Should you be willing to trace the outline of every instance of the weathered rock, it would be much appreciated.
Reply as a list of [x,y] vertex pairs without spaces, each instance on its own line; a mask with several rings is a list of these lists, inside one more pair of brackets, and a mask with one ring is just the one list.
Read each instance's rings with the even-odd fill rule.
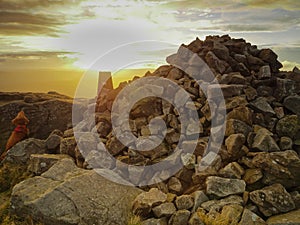
[[207,93],[208,99],[214,99],[222,97],[220,94],[221,94],[220,90],[221,90],[224,98],[226,98],[241,95],[243,92],[244,85],[232,84],[233,85],[221,84],[211,84],[213,85],[209,85],[207,89]]
[[216,70],[216,72],[223,74],[226,70],[229,65],[224,61],[219,59],[213,52],[208,52],[205,58],[206,61],[208,65],[212,68]]
[[77,144],[76,141],[75,137],[73,136],[74,137],[65,138],[61,140],[60,148],[60,152],[61,154],[65,154],[70,156],[74,158],[76,157],[75,154],[75,149]]
[[153,208],[152,210],[154,214],[157,218],[165,217],[169,217],[174,213],[176,212],[176,209],[173,203],[164,203],[160,205]]
[[[95,171],[79,169],[75,165],[71,159],[62,159],[41,176],[37,176],[24,181],[15,186],[13,189],[11,201],[11,211],[22,218],[27,218],[28,215],[31,215],[32,219],[43,223],[47,225],[54,224],[90,224],[109,225],[126,224],[128,217],[131,203],[136,196],[142,192],[139,189],[110,182],[99,175]],[[114,190],[112,194],[111,190]]]
[[244,77],[238,72],[239,73],[234,73],[224,74],[221,78],[220,82],[218,83],[223,84],[242,84],[242,85],[246,84],[246,80],[245,77]]
[[32,154],[30,157],[30,161],[29,163],[28,170],[36,175],[40,175],[46,171],[50,168],[56,163],[61,160],[66,158],[70,158],[70,156],[61,154]]
[[293,96],[288,96],[288,97],[284,99],[284,106],[288,109],[294,113],[298,115],[300,114],[300,97],[299,95],[295,95]]
[[153,188],[148,192],[143,193],[136,197],[136,198],[133,203],[133,212],[137,215],[143,216],[146,217],[150,213],[152,208],[157,206],[167,201],[167,195],[155,188]]
[[260,212],[261,212],[266,216],[268,217],[272,215],[276,215],[276,214],[288,212],[294,209],[295,209],[295,204],[292,199],[290,195],[281,184],[273,184],[273,185],[263,188],[264,189],[254,191],[250,193],[250,197],[251,201],[255,203],[259,208]]
[[283,118],[279,120],[276,126],[276,130],[277,134],[281,137],[283,136],[287,136],[291,138],[294,138],[300,128],[300,124],[297,116],[295,115],[288,115]]
[[244,171],[243,167],[242,167],[236,162],[232,162],[234,163],[230,163],[223,168],[219,171],[219,175],[223,177],[228,178],[241,179],[242,175],[244,175],[245,171]]
[[201,207],[207,211],[220,211],[224,206],[228,205],[237,204],[241,205],[244,203],[242,197],[235,195],[233,195],[228,197],[220,200],[213,200],[207,201],[201,204]]
[[209,200],[208,198],[203,191],[196,191],[190,195],[193,197],[194,201],[194,205],[192,209],[192,212],[196,212],[199,206],[200,208],[201,204]]
[[47,152],[46,145],[44,140],[34,139],[35,138],[30,138],[25,140],[18,143],[8,151],[6,158],[5,157],[4,162],[9,162],[15,164],[28,164],[31,155],[34,154],[43,154]]
[[248,87],[244,89],[244,92],[246,96],[248,101],[252,101],[253,100],[257,97],[257,93],[256,89],[250,86],[248,86]]
[[127,146],[125,146],[119,141],[117,137],[113,136],[115,137],[110,138],[108,142],[107,141],[107,146],[108,150],[111,154],[115,156],[116,155],[123,151],[126,147]]
[[272,70],[272,72],[278,72],[278,71],[282,66],[282,64],[281,63],[277,61],[278,56],[270,49],[262,49],[259,54],[259,59],[260,57],[263,61],[268,62]]
[[283,214],[270,217],[267,221],[267,224],[270,225],[296,225],[300,224],[300,209],[293,211]]
[[[140,100],[136,105],[135,103],[135,105],[131,111],[131,116],[134,118],[143,117],[154,116],[158,116],[162,114],[162,104],[160,99],[152,97],[150,98],[151,97]],[[153,107],[148,107],[150,105]]]
[[48,150],[52,150],[50,151],[56,153],[56,149],[59,149],[60,144],[62,139],[62,137],[56,134],[52,134],[54,135],[50,135],[46,140],[46,146]]
[[182,225],[187,224],[190,216],[190,212],[187,210],[179,210],[175,212],[171,217],[169,221],[168,225]]
[[240,219],[239,225],[267,225],[267,223],[261,218],[257,215],[251,211],[245,208],[243,213],[242,216],[241,221]]
[[180,195],[182,196],[178,196],[175,201],[176,206],[178,210],[187,209],[189,209],[193,207],[194,203],[192,196],[188,195]]
[[252,128],[250,126],[243,122],[239,120],[233,119],[228,119],[226,123],[226,127],[225,136],[229,136],[233,134],[237,134],[240,133],[247,137],[248,135],[252,130]]
[[258,181],[263,177],[263,173],[262,173],[261,169],[247,169],[244,174],[243,179],[246,183],[247,185],[252,184]]
[[190,218],[188,222],[188,225],[205,225],[203,221],[202,221],[197,212],[195,213],[193,213]]
[[227,119],[234,119],[242,121],[248,124],[248,125],[252,125],[252,120],[253,122],[252,116],[253,118],[253,112],[249,108],[244,106],[241,106],[234,109],[230,112],[227,115]]
[[293,146],[293,142],[291,138],[287,137],[284,137],[284,136],[280,138],[280,142],[279,145],[281,150],[291,150]]
[[272,137],[270,132],[264,128],[262,128],[258,130],[255,136],[251,147],[254,149],[261,151],[269,152],[276,151],[280,151],[280,149],[275,141]]
[[236,179],[220,178],[222,177],[211,176],[206,179],[206,184],[207,188],[206,190],[207,194],[211,194],[216,196],[219,197],[225,197],[231,195],[244,193],[246,187],[246,183],[242,180]]
[[182,154],[181,157],[182,164],[188,169],[194,169],[196,164],[196,159],[195,155],[188,153],[186,154]]
[[182,193],[183,189],[182,185],[179,179],[175,177],[171,177],[168,182],[168,188],[171,193],[178,194]]
[[236,158],[238,158],[242,156],[242,154],[246,154],[242,152],[241,149],[244,144],[246,140],[245,136],[243,134],[237,133],[239,134],[232,134],[225,140],[225,144],[227,148],[227,150],[231,157]]
[[275,115],[275,113],[273,109],[264,97],[260,97],[250,103],[250,106],[255,110],[258,112],[272,115]]
[[238,204],[231,204],[229,205],[225,205],[222,209],[221,214],[221,218],[222,218],[230,224],[237,224],[241,217],[243,212],[243,206],[242,206]]
[[[277,78],[276,87],[276,88],[274,91],[274,97],[277,97],[275,98],[281,101],[284,98],[288,96],[290,96],[296,93],[296,86],[295,81],[288,79],[283,79]],[[296,106],[292,106],[293,108]],[[296,113],[298,112],[293,112]],[[287,99],[289,99],[288,97]],[[290,105],[289,103],[288,105]]]
[[300,179],[300,172],[299,174],[300,166],[300,161],[299,157],[297,153],[291,150],[288,150],[283,152],[261,153],[258,154],[253,158],[252,162],[254,166],[263,170],[264,177],[262,182],[268,185],[278,183],[280,183],[287,188],[298,186]]
[[149,219],[148,219],[144,221],[141,222],[141,225],[166,225],[168,224],[167,219],[168,218],[164,218],[158,219],[151,218]]

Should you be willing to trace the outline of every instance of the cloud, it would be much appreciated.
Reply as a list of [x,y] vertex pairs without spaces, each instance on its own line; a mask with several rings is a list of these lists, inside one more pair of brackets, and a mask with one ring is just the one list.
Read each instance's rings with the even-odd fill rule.
[[43,35],[56,36],[60,31],[60,26],[64,25],[65,21],[65,17],[62,15],[55,15],[57,16],[32,13],[14,12],[2,11],[0,15],[0,35],[7,36],[14,35],[12,36],[19,35]]
[[47,8],[62,7],[79,5],[83,0],[25,0],[1,0],[0,3],[0,9],[3,10],[26,10],[30,9]]
[[31,35],[54,36],[58,36],[59,34],[64,32],[64,25],[77,22],[82,19],[94,17],[93,13],[86,7],[81,7],[80,5],[83,0],[26,0],[28,1],[20,0],[0,0],[0,35],[13,36],[26,36]]
[[4,53],[0,53],[0,70],[3,71],[29,70],[46,69],[54,70],[59,68],[60,69],[66,69],[70,68],[75,61],[77,57],[73,53],[69,52],[49,51],[35,51],[31,52],[26,52]]
[[282,62],[283,68],[280,70],[285,71],[292,71],[294,67],[296,67],[300,68],[300,63],[287,61],[284,61]]

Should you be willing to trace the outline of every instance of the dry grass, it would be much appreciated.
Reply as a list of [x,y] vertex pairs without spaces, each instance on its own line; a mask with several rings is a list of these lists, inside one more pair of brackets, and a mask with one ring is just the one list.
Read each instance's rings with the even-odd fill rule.
[[133,215],[129,217],[129,220],[127,225],[141,225],[142,223],[141,217],[136,215]]
[[30,218],[22,219],[18,218],[15,216],[10,214],[9,207],[10,201],[10,197],[12,190],[13,187],[18,183],[30,177],[31,175],[27,170],[26,166],[22,165],[8,164],[6,163],[0,167],[0,224],[3,225],[41,225],[41,224],[33,222],[34,221]]
[[234,219],[233,220],[227,217],[222,216],[220,213],[216,213],[212,214],[207,213],[203,210],[199,210],[197,211],[198,215],[205,225],[238,225],[238,218]]

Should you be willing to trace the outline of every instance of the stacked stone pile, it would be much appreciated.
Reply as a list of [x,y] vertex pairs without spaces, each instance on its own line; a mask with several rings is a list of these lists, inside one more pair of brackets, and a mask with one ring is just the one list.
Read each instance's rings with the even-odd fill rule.
[[[169,179],[158,184],[148,192],[141,195],[134,202],[133,211],[145,219],[144,224],[168,224],[172,225],[181,224],[220,224],[222,220],[229,224],[267,224],[279,224],[287,218],[296,224],[300,222],[298,217],[300,202],[299,188],[300,184],[300,161],[299,157],[300,143],[299,119],[300,109],[300,74],[296,67],[292,72],[283,72],[279,70],[282,66],[277,59],[277,55],[270,49],[260,49],[241,39],[233,39],[228,36],[209,36],[203,41],[197,39],[188,45],[182,45],[176,54],[168,57],[167,60],[170,65],[162,66],[152,73],[147,73],[146,76],[155,76],[170,79],[185,89],[190,94],[198,111],[201,124],[201,132],[194,154],[187,160],[182,156],[182,160],[188,161],[180,171]],[[138,137],[150,135],[147,125],[153,117],[158,116],[166,122],[168,128],[166,137],[162,145],[150,152],[135,152],[122,145],[111,132],[111,126],[109,116],[114,99],[117,94],[126,84],[122,84],[119,88],[99,97],[96,108],[99,115],[98,131],[105,142],[108,149],[115,157],[124,162],[141,165],[153,163],[172,153],[180,135],[180,123],[175,109],[163,100],[156,98],[142,99],[131,111],[130,119],[132,132]],[[184,60],[182,48],[186,48],[201,57],[208,65],[221,87],[226,103],[227,112],[225,138],[221,150],[217,153],[207,150],[208,140],[211,130],[211,121],[214,115],[208,104],[207,99],[195,81],[186,73],[181,70],[191,73],[200,73],[193,66],[190,60]],[[198,168],[207,163],[210,165],[203,171]],[[188,148],[189,143],[183,142],[181,148]],[[174,66],[181,62],[182,70]]]
[[[145,77],[159,77],[169,79],[188,92],[197,110],[199,121],[188,126],[185,135],[191,136],[195,135],[194,126],[200,126],[194,154],[181,155],[179,160],[185,167],[166,180],[154,185],[143,187],[146,191],[136,198],[133,204],[133,212],[144,219],[143,225],[158,224],[180,225],[213,224],[283,224],[286,219],[293,224],[300,224],[299,212],[300,202],[300,124],[299,120],[300,110],[300,73],[297,68],[288,72],[279,70],[282,66],[272,49],[259,49],[242,39],[234,39],[227,35],[223,36],[209,36],[203,41],[197,39],[188,45],[182,45],[176,54],[167,57],[167,61],[170,65],[161,66],[152,73],[146,73]],[[153,118],[160,118],[165,122],[167,129],[163,142],[154,149],[147,151],[137,151],[128,146],[132,144],[147,147],[148,142],[132,143],[126,146],[120,142],[113,132],[111,118],[118,115],[111,115],[114,100],[118,94],[130,82],[121,84],[116,90],[105,90],[98,96],[97,103],[89,106],[89,110],[96,110],[96,118],[87,118],[76,126],[87,133],[80,141],[88,149],[98,149],[94,146],[95,138],[88,132],[96,130],[111,155],[117,159],[117,163],[107,165],[107,168],[118,171],[118,162],[139,166],[152,165],[175,153],[175,148],[184,149],[194,145],[196,141],[185,141],[178,146],[182,126],[177,109],[165,100],[154,97],[142,99],[133,106],[129,117],[130,131],[121,122],[116,129],[120,129],[125,135],[129,132],[140,138],[148,138],[153,131],[157,136],[162,136],[159,126],[153,124],[151,132],[148,125]],[[219,84],[225,99],[226,115],[225,136],[221,147],[216,152],[209,143],[209,136],[219,127],[212,127],[212,120],[220,121],[211,106],[215,103],[208,100],[198,81],[191,78],[208,71],[200,70],[193,63],[193,57],[199,57],[208,65],[214,76],[214,80],[202,80],[213,85],[207,85],[207,93],[216,93],[216,80]],[[90,168],[89,160],[101,161],[101,156],[92,150],[83,158],[71,130],[67,130],[61,140],[60,149],[61,153],[68,154],[75,158],[79,167]],[[123,169],[119,176],[134,183],[138,183],[144,179],[148,179],[149,174],[139,174],[139,176],[130,176],[130,172]],[[165,90],[157,84],[152,85],[158,92]],[[184,49],[191,51],[191,55],[186,55]],[[103,161],[98,167],[104,166]]]

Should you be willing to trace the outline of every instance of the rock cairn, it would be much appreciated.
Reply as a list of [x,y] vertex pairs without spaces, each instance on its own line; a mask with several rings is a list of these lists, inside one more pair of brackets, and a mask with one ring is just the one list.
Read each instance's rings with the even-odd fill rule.
[[[270,49],[260,49],[242,39],[234,39],[227,35],[223,36],[208,36],[204,41],[197,39],[188,45],[182,45],[177,53],[166,58],[169,65],[161,66],[152,73],[148,72],[145,76],[162,77],[172,80],[185,89],[193,100],[200,119],[201,128],[193,155],[184,156],[180,159],[185,167],[167,180],[151,186],[143,187],[146,191],[136,198],[133,204],[133,212],[144,219],[143,224],[195,225],[210,224],[278,224],[287,217],[295,224],[300,224],[299,214],[300,200],[300,129],[299,115],[300,111],[300,73],[297,68],[289,72],[279,71],[282,65],[277,59],[277,55]],[[96,129],[102,141],[108,150],[118,161],[133,165],[150,165],[160,161],[174,152],[180,137],[181,122],[178,117],[178,112],[167,102],[158,98],[148,98],[140,100],[132,109],[130,115],[130,131],[137,137],[146,137],[151,135],[148,124],[151,119],[158,117],[165,121],[167,128],[166,136],[161,145],[150,151],[137,152],[123,145],[112,132],[111,111],[116,96],[128,84],[124,82],[115,90],[103,90],[99,96],[96,105],[90,105],[88,110],[96,109],[96,118],[88,118],[77,125],[88,132]],[[192,60],[186,60],[181,50],[186,48],[203,59],[212,71],[221,88],[226,104],[226,128],[223,143],[218,152],[210,151],[207,147],[212,128],[211,122],[215,115],[197,82],[186,73],[174,66],[179,60],[187,72],[197,73]],[[60,146],[61,153],[66,153],[76,158],[79,166],[89,168],[78,150],[71,129],[65,133]],[[118,174],[134,182],[146,178],[148,174],[140,174],[140,176],[128,177],[130,173]],[[191,142],[182,142],[181,148],[189,148]],[[86,141],[87,148],[96,149],[91,142]],[[214,86],[208,86],[208,91],[214,92]],[[88,156],[92,160],[96,155],[90,152]],[[113,169],[119,165],[107,165]],[[190,134],[193,135],[193,128],[190,126]],[[203,171],[198,168],[208,165]],[[161,132],[154,127],[151,131]],[[118,129],[123,129],[121,123]]]

